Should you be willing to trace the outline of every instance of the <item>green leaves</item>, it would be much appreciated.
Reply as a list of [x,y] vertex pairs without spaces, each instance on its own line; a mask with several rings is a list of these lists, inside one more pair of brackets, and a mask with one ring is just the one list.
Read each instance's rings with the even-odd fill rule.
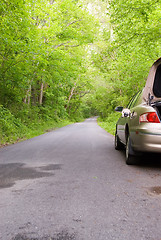
[[[21,135],[26,129],[25,127],[18,118],[15,118],[13,114],[7,109],[0,105],[0,139],[5,138],[6,140],[9,139],[10,136],[14,137],[16,140],[19,137],[21,137]],[[0,142],[1,144],[1,140]]]
[[92,53],[92,57],[95,68],[96,75],[100,82],[97,86],[96,90],[91,98],[91,102],[101,116],[105,118],[113,112],[115,107],[118,105],[126,106],[131,96],[139,90],[143,88],[150,68],[152,64],[161,54],[160,43],[161,37],[160,33],[161,25],[160,19],[161,11],[161,0],[154,1],[150,0],[129,0],[125,1],[121,0],[102,1],[107,6],[106,17],[102,14],[103,18],[102,31],[99,32],[99,40]]
[[123,43],[127,45],[133,42],[134,44],[137,40],[137,44],[142,45],[146,42],[149,45],[144,47],[148,48],[154,41],[158,43],[158,38],[160,34],[160,15],[161,13],[160,0],[156,1],[148,0],[143,1],[139,0],[129,1],[131,0],[125,1],[121,1],[112,0],[110,3],[111,22],[114,30],[115,40],[118,44]]
[[129,95],[134,91],[136,91],[144,86],[146,77],[148,73],[151,63],[159,57],[161,53],[159,47],[160,43],[160,16],[161,12],[160,1],[144,0],[122,1],[110,0],[110,10],[111,24],[114,32],[114,36],[112,44],[115,55],[114,64],[118,72],[118,80],[116,81],[118,85],[122,91]]
[[[8,135],[9,131],[14,134],[17,130],[17,126],[21,127],[21,124],[17,124],[16,119],[21,123],[27,125],[30,121],[35,123],[42,119],[46,120],[70,117],[74,117],[77,113],[82,114],[81,104],[85,95],[89,93],[92,88],[90,73],[88,69],[86,60],[89,54],[89,49],[88,45],[93,43],[97,34],[98,22],[94,16],[90,14],[86,7],[80,1],[62,0],[49,1],[47,0],[15,0],[11,1],[5,0],[0,0],[0,103],[4,106],[0,114],[1,131]],[[76,82],[75,90],[69,101],[69,99],[72,89]],[[5,115],[7,120],[4,128],[4,123]],[[5,114],[4,108],[8,112]]]

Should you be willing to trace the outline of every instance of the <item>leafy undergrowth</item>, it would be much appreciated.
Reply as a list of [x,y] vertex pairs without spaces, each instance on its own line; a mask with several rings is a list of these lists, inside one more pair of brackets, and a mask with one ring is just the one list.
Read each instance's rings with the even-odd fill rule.
[[56,129],[70,124],[74,122],[67,119],[50,119],[46,120],[42,119],[38,119],[31,121],[25,123],[20,120],[20,118],[16,118],[9,110],[0,105],[0,147],[2,147],[11,144],[37,136],[49,131],[55,130]]
[[[0,148],[7,145],[17,143],[17,142],[32,138],[40,135],[45,133],[46,132],[52,131],[67,125],[72,124],[72,122],[68,120],[61,120],[58,122],[50,121],[43,123],[45,122],[39,122],[39,123],[35,125],[36,124],[31,125],[31,128],[24,126],[26,125],[20,124],[22,125],[15,128],[14,128],[9,132],[11,133],[0,133]],[[15,127],[14,124],[13,126]]]
[[115,135],[116,124],[118,119],[120,115],[119,113],[111,113],[111,115],[110,113],[106,119],[99,118],[101,117],[98,118],[98,122],[99,126],[106,130],[108,132],[113,135]]

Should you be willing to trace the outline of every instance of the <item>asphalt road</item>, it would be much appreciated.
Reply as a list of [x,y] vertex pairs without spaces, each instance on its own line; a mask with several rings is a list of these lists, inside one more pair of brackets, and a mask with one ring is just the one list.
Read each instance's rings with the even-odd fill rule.
[[114,137],[106,132],[97,125],[95,117],[81,123],[77,123],[20,143],[0,149],[0,239],[3,240],[113,240],[161,240],[161,160],[160,156],[154,155],[146,155],[139,165],[135,166],[127,166],[125,163],[125,153],[114,150]]

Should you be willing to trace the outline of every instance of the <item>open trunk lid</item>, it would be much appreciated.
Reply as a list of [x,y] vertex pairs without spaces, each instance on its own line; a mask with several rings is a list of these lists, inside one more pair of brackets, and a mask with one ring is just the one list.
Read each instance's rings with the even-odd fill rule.
[[152,66],[149,72],[149,73],[144,90],[143,91],[143,100],[149,104],[161,101],[161,58],[159,58]]

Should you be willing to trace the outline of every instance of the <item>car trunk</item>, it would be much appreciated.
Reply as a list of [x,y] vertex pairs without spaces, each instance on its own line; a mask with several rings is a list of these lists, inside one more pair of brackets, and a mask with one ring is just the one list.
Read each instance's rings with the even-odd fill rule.
[[152,104],[152,106],[156,111],[158,114],[160,120],[161,122],[161,102],[156,102]]
[[161,112],[160,110],[161,98],[161,58],[159,58],[152,66],[149,72],[149,73],[144,90],[143,91],[143,101],[144,101],[148,104],[155,104],[153,105],[157,106],[158,111]]

